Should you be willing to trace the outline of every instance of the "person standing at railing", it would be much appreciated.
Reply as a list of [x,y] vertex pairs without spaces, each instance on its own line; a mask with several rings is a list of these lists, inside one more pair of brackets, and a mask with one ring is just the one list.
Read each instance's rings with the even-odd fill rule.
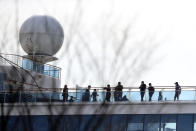
[[162,91],[159,91],[158,101],[162,101],[163,99]]
[[122,99],[122,95],[123,85],[121,85],[121,82],[118,82],[118,84],[115,88],[114,97],[115,97],[115,101],[121,101]]
[[88,87],[85,91],[84,95],[82,99],[82,101],[89,102],[90,100],[90,91],[91,85],[88,85]]
[[155,90],[151,83],[149,83],[148,92],[149,90],[149,101],[153,100],[152,99],[152,95],[153,96]]
[[91,96],[93,97],[93,102],[96,102],[97,101],[97,97],[98,95],[96,89],[93,90],[95,91],[93,91]]
[[178,83],[178,82],[173,83],[175,84],[175,91],[174,102],[176,99],[176,97],[178,101],[179,100],[179,96],[181,93],[181,87]]
[[65,101],[63,102],[68,101],[68,90],[67,85],[64,85],[62,96],[63,96],[63,101]]
[[111,93],[111,89],[109,84],[108,83],[107,87],[103,88],[106,89],[106,101],[109,102],[110,102]]
[[139,86],[140,89],[141,101],[143,101],[143,98],[145,93],[146,87],[146,83],[145,85],[144,81],[142,81],[140,87]]

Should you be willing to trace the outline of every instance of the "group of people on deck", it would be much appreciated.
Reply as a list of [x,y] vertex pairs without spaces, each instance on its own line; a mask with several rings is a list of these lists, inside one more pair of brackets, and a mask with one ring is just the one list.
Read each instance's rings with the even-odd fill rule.
[[[173,83],[175,84],[175,89],[174,102],[176,99],[179,100],[179,96],[181,93],[181,87],[178,83],[178,82]],[[144,96],[146,88],[146,83],[145,85],[144,81],[142,81],[140,86],[139,89],[140,87],[141,101],[143,101]],[[153,93],[154,95],[155,90],[151,83],[150,82],[148,87],[149,97],[149,101],[153,100],[152,99]],[[164,100],[163,99],[162,92],[161,91],[159,92],[158,101]]]
[[[114,101],[128,101],[128,100],[125,94],[123,97],[123,85],[119,81],[117,85],[114,89]],[[92,96],[92,101],[95,102],[97,101],[97,96],[99,96],[96,89],[95,88],[90,96],[90,92],[91,86],[90,84],[86,90],[85,88],[85,91],[82,96],[82,101],[89,102],[91,99]],[[74,101],[74,97],[72,96],[71,95],[69,101],[68,98],[69,97],[67,85],[65,85],[63,89],[63,94],[62,92],[63,100],[63,101],[67,101],[72,102]],[[141,81],[141,85],[139,87],[140,91],[141,101],[145,100],[144,99],[145,92],[147,88],[146,83],[145,85],[144,81]],[[175,82],[175,89],[174,102],[176,99],[179,100],[179,96],[181,93],[181,86],[177,83],[179,82]],[[107,87],[102,88],[106,90],[106,92],[105,101],[110,102],[111,94],[111,88],[109,84],[108,83]],[[149,83],[148,88],[149,97],[149,101],[152,101],[152,97],[155,91],[155,90],[151,83]],[[158,101],[164,100],[163,99],[162,93],[160,90],[159,92]]]

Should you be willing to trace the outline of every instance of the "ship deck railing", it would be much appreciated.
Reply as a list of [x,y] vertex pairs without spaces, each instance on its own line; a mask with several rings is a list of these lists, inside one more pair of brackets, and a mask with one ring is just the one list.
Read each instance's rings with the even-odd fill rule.
[[[97,101],[95,102],[107,102],[106,99],[106,90],[102,87],[93,87],[90,89],[89,98],[87,101],[83,99],[86,94],[85,91],[88,87],[72,88],[68,88],[68,101],[63,101],[63,89],[61,88],[43,88],[39,87],[27,88],[18,87],[16,88],[1,88],[0,93],[0,103],[9,103],[18,102],[16,103],[30,102],[34,103],[41,102],[50,102],[48,103],[57,102],[70,102],[71,97],[73,98],[73,102],[75,103],[82,102],[93,102],[93,100],[92,93],[95,88],[97,91]],[[144,100],[143,102],[165,102],[174,101],[174,97],[176,92],[174,86],[153,86],[156,88],[152,97],[152,101],[149,101],[149,91],[147,90],[145,91]],[[122,97],[126,96],[127,100],[123,99],[115,100],[114,91],[115,87],[111,87],[111,93],[110,102],[119,102],[123,101],[132,102],[140,102],[141,100],[141,93],[138,87],[124,87],[122,93]],[[180,86],[182,87],[181,92],[179,96],[179,101],[196,101],[196,86]],[[162,98],[160,101],[159,96],[160,91],[162,94]]]
[[24,56],[17,55],[11,54],[6,54],[0,53],[0,65],[6,65],[20,67],[25,70],[32,71],[33,71],[40,74],[41,75],[43,75],[56,78],[59,79],[61,78],[61,68],[59,68],[59,67],[48,64],[46,64],[38,62],[33,61],[30,59]]

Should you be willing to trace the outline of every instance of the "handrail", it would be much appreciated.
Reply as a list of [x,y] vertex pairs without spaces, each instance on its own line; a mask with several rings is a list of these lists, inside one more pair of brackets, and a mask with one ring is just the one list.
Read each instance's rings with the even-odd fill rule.
[[[59,67],[52,65],[39,62],[35,62],[28,58],[24,56],[16,55],[12,54],[8,54],[0,53],[1,56],[4,57],[9,60],[16,64],[18,66],[26,70],[34,71],[41,74],[42,76],[44,73],[44,75],[56,78],[61,78],[61,70],[63,70]],[[36,63],[36,65],[44,65],[42,66],[50,68],[46,70],[42,70],[43,71],[43,73],[42,73],[39,71],[27,68],[25,68],[25,65],[23,68],[23,63],[24,61],[22,60],[27,60],[29,62]],[[2,61],[5,61],[6,64],[8,64],[10,63],[5,60]],[[56,77],[56,73],[53,72],[57,72],[55,71],[59,72],[57,73],[58,77]],[[46,74],[44,72],[48,72],[50,74]],[[51,68],[54,70],[49,69]]]
[[[23,102],[63,102],[63,88],[48,88],[36,87],[36,85],[9,80],[8,82],[3,82],[3,90],[0,90],[0,103]],[[121,93],[117,91],[116,93],[114,89],[116,87],[111,87],[111,92],[110,90],[111,96],[111,101],[113,102],[117,101],[115,95],[117,92],[121,94],[121,97],[126,96],[128,101],[140,101],[140,93],[139,87],[124,87],[123,91]],[[174,94],[176,93],[175,88],[174,86],[155,86],[154,98],[151,99],[154,101],[159,101],[158,96],[160,92],[161,91],[163,95],[163,99],[161,100],[169,100],[170,101],[174,99]],[[196,90],[195,86],[182,86],[181,95],[180,100],[196,100]],[[83,100],[83,96],[85,95],[87,87],[81,87],[79,88],[68,88],[68,92],[69,98],[70,100],[72,95],[76,102],[81,102],[86,100]],[[91,87],[93,88],[90,88],[88,103],[89,102],[93,101],[92,94],[94,93],[92,93],[94,89],[97,89],[97,93],[99,94],[97,101],[102,102],[104,102],[106,98],[106,90],[102,87]],[[145,93],[144,100],[148,101],[149,97],[149,93],[148,88]],[[30,86],[30,88],[23,88],[23,84],[31,85]],[[5,88],[6,84],[14,85],[11,87]],[[123,102],[123,98],[121,98],[122,100]]]
[[[15,56],[27,59],[33,61],[29,58],[24,56],[14,54],[0,53],[0,55],[6,55]],[[51,66],[57,68],[61,70],[61,68],[53,65],[39,62],[35,62],[38,63],[45,65]]]

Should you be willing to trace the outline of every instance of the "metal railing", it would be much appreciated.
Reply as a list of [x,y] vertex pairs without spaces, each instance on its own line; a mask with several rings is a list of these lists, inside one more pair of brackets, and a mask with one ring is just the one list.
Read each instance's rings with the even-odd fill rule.
[[[26,89],[18,88],[16,89],[12,88],[8,89],[4,88],[4,89],[0,91],[0,103],[9,103],[18,102],[16,103],[31,102],[35,103],[38,102],[64,102],[63,99],[62,90],[64,89],[58,88],[60,89],[39,88],[30,88]],[[106,97],[106,90],[105,90],[101,87],[97,87],[95,88],[91,88],[88,93],[87,91],[86,93],[86,88],[69,88],[68,93],[68,98],[66,102],[94,102],[93,99],[93,90],[97,88],[97,92],[96,101],[99,102],[107,102]],[[138,87],[126,87],[125,89],[124,87],[122,92],[115,92],[121,94],[117,100],[116,98],[114,88],[110,91],[111,96],[108,102],[119,102],[123,101],[132,102],[140,102],[141,100],[141,93]],[[176,93],[175,88],[171,86],[165,86],[161,87],[155,86],[155,91],[152,96],[152,102],[174,101],[174,97]],[[196,101],[196,88],[195,88],[191,86],[182,86],[182,89],[180,94],[179,95],[179,101]],[[144,102],[149,102],[149,93],[146,89],[146,91],[144,94]],[[162,99],[159,99],[160,93],[160,91],[162,95]]]
[[[37,72],[38,73],[52,77],[59,78],[61,78],[61,68],[47,64],[43,64],[38,62],[35,62],[29,59],[22,56],[10,54],[4,54],[0,53],[0,55],[3,57],[0,57],[0,64],[5,65],[10,65],[10,63],[12,63],[18,66],[23,68],[24,69]],[[10,61],[7,61],[8,60]]]

